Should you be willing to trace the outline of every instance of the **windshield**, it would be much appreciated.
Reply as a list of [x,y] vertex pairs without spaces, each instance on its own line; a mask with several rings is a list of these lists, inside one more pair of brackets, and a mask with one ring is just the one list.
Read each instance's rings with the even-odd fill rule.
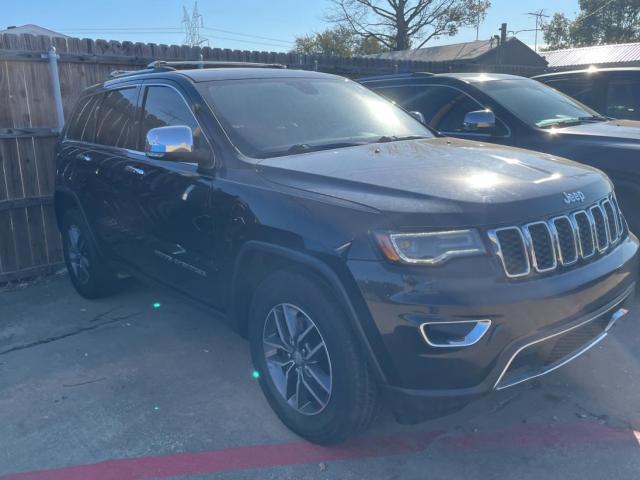
[[587,122],[607,120],[588,107],[558,91],[534,80],[526,79],[515,79],[513,80],[500,80],[474,83],[474,86],[488,95],[529,125],[541,128],[546,128]]
[[432,137],[430,131],[403,110],[357,83],[342,79],[276,78],[264,78],[226,81],[214,81],[198,84],[198,88],[213,110],[233,143],[242,153],[250,157],[262,158],[377,142],[385,142],[406,139]]

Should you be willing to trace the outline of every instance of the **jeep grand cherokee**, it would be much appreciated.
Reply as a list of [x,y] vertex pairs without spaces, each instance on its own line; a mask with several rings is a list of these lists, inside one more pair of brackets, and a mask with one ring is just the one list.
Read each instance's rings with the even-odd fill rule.
[[626,312],[635,284],[637,240],[627,229],[609,180],[598,170],[540,153],[438,136],[399,108],[355,82],[334,75],[274,68],[212,68],[177,70],[163,63],[145,70],[121,75],[85,91],[57,146],[56,210],[71,280],[80,294],[91,299],[112,291],[122,271],[163,284],[222,313],[237,330],[249,338],[255,373],[270,405],[289,428],[315,443],[336,443],[368,426],[381,400],[386,400],[400,422],[416,422],[458,409],[477,397],[550,372],[597,344]]

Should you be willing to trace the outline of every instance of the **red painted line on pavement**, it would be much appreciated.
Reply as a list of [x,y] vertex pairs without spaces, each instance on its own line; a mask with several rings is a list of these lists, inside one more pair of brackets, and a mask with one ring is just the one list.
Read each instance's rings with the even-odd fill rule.
[[192,453],[173,454],[158,456],[108,460],[101,463],[72,466],[55,469],[21,473],[0,476],[1,480],[137,480],[219,472],[312,463],[324,461],[347,460],[412,453],[425,450],[439,434],[438,432],[420,432],[382,437],[373,437],[358,439],[343,445],[334,447],[323,447],[304,442],[284,444],[251,446]]
[[495,448],[518,448],[535,446],[550,447],[561,445],[596,444],[610,441],[629,442],[636,445],[640,432],[613,428],[593,423],[573,423],[548,425],[519,425],[509,430],[471,433],[460,435],[444,436],[443,432],[412,432],[385,436],[361,438],[337,447],[323,447],[304,442],[238,447],[210,451],[110,460],[93,464],[80,465],[0,476],[0,480],[139,480],[200,474],[304,464],[325,461],[352,460],[415,453],[425,450],[436,440],[446,448],[477,450]]

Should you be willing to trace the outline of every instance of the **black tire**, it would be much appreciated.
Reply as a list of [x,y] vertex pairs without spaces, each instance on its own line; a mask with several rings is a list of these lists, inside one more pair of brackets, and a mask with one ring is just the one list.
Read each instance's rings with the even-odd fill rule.
[[[255,369],[260,373],[259,382],[268,401],[275,412],[287,427],[302,437],[312,442],[325,445],[338,443],[366,429],[370,424],[377,410],[377,386],[373,375],[350,327],[348,319],[331,292],[323,283],[305,274],[289,270],[274,272],[260,284],[253,296],[249,320],[249,334],[252,358]],[[314,414],[303,414],[287,402],[284,395],[279,391],[269,370],[263,340],[268,317],[273,308],[285,304],[293,306],[303,311],[316,327],[324,343],[331,367],[331,392],[323,409]]]
[[[77,292],[82,296],[89,299],[93,299],[105,296],[113,292],[118,282],[116,276],[106,263],[99,253],[92,236],[81,212],[76,209],[70,209],[64,213],[61,232],[64,258],[71,281]],[[79,268],[78,263],[84,265]]]

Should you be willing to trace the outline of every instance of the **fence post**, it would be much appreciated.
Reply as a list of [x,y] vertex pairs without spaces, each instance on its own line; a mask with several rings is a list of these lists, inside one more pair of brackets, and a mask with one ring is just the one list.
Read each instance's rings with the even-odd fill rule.
[[57,61],[59,57],[54,46],[50,46],[47,53],[41,54],[42,58],[48,58],[49,62],[52,86],[52,90],[56,112],[57,122],[58,129],[62,129],[64,125],[64,114],[61,94],[61,90],[58,69],[58,63]]

